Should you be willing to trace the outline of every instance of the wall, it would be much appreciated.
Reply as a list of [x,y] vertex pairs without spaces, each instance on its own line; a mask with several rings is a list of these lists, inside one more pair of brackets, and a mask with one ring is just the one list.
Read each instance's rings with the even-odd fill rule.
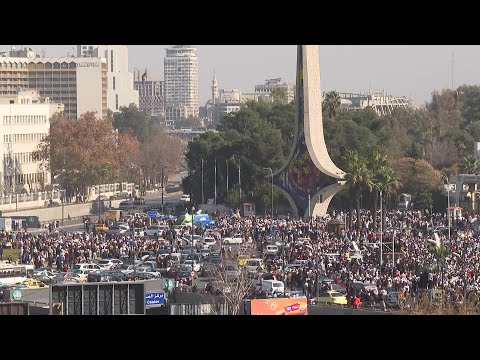
[[[54,220],[62,220],[62,206],[58,206],[56,207],[50,207],[37,209],[16,211],[3,214],[5,216],[39,216],[39,220],[42,222],[48,222]],[[88,203],[84,203],[68,205],[64,205],[64,218],[67,219],[69,215],[71,218],[80,217],[87,215],[97,215],[97,202],[92,202]],[[104,201],[103,209],[106,209],[110,206],[117,209],[122,199],[119,200]]]

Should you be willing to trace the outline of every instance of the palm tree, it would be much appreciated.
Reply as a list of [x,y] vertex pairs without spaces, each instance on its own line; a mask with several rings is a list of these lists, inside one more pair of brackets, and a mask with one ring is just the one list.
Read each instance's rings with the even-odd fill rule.
[[[385,166],[382,173],[380,173],[376,179],[376,183],[379,188],[383,190],[383,204],[388,203],[388,199],[395,196],[398,190],[402,186],[398,179],[397,175],[390,166]],[[384,209],[381,220],[382,222],[382,229],[385,229],[385,216],[387,208],[386,206],[383,206]]]
[[[477,157],[473,156],[467,156],[462,159],[462,163],[460,165],[460,170],[465,174],[476,174],[480,173],[480,161]],[[475,208],[475,191],[476,183],[469,183],[468,186],[468,191],[471,195],[471,209],[474,210]]]
[[338,92],[334,91],[329,91],[331,92],[326,93],[323,101],[323,109],[328,112],[328,113],[331,118],[335,118],[336,116],[337,110],[341,105],[341,100]]
[[360,206],[360,202],[363,192],[366,191],[370,192],[372,187],[372,174],[368,167],[366,158],[354,150],[350,150],[343,158],[346,168],[346,173],[345,177],[347,190],[352,194],[353,203],[356,205],[357,213],[357,228],[359,231],[361,227]]
[[[377,183],[382,175],[385,169],[389,164],[387,158],[383,155],[382,155],[378,150],[369,155],[368,160],[368,164],[369,168],[372,173],[373,182]],[[373,229],[375,232],[377,221],[376,217],[378,202],[378,192],[376,188],[372,187],[373,195]]]

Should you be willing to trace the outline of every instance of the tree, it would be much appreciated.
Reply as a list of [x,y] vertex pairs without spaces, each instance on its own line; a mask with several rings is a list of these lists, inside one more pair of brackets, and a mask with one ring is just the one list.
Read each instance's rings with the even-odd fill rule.
[[281,87],[277,87],[273,89],[272,90],[270,94],[270,99],[274,102],[282,104],[287,104],[288,100],[288,98],[287,89]]
[[421,193],[428,192],[432,192],[441,188],[443,184],[443,178],[440,172],[432,167],[427,161],[421,159],[403,158],[398,160],[393,164],[393,168],[401,184],[400,190],[409,194],[418,199]]
[[337,113],[338,107],[339,109],[341,105],[341,101],[339,93],[335,91],[331,91],[327,93],[324,95],[323,106],[324,112],[325,110],[329,117],[334,118],[335,118]]
[[144,182],[151,185],[155,183],[161,182],[162,168],[165,170],[163,174],[167,179],[169,174],[173,174],[181,165],[183,154],[182,144],[180,140],[166,133],[164,128],[159,125],[155,125],[152,129],[150,136],[145,142],[141,144],[140,149],[141,156],[138,160],[137,164],[141,167],[144,178]]
[[360,204],[360,200],[364,191],[371,191],[372,183],[372,175],[367,166],[367,161],[364,156],[355,151],[349,151],[344,157],[346,176],[345,174],[346,188],[352,195],[357,211],[357,228],[359,231],[361,227]]
[[113,129],[111,119],[97,117],[95,113],[87,112],[77,119],[72,119],[56,113],[50,120],[51,125],[49,133],[38,146],[34,154],[34,159],[45,163],[46,168],[50,170],[54,178],[58,178],[59,182],[65,188],[67,184],[79,192],[81,188],[111,181],[120,181],[124,175],[122,170],[131,159],[138,157],[138,141],[129,133],[118,133]]
[[187,118],[182,118],[177,121],[175,125],[177,129],[188,128],[197,129],[203,127],[203,121],[198,117],[191,116]]
[[151,127],[151,117],[146,113],[139,110],[136,105],[132,103],[128,107],[124,106],[120,107],[120,112],[113,114],[113,125],[119,132],[123,132],[131,129],[135,135],[139,142],[143,142],[147,139],[150,133]]
[[[224,296],[227,307],[227,315],[240,315],[241,306],[246,298],[252,291],[255,279],[251,276],[246,267],[239,267],[237,263],[232,264],[234,265],[228,265],[232,268],[228,272],[222,267],[216,269],[213,273],[213,278],[222,295]],[[236,277],[231,275],[232,272],[236,273]]]

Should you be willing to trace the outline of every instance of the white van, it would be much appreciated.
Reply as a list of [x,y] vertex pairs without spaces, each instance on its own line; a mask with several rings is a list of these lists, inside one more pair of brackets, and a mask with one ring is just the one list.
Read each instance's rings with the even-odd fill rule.
[[263,280],[261,290],[268,296],[273,296],[271,297],[282,294],[286,291],[285,290],[284,284],[282,281],[274,280]]
[[201,246],[201,248],[205,249],[209,249],[210,247],[216,243],[215,238],[211,237],[204,237],[202,241],[200,242]]

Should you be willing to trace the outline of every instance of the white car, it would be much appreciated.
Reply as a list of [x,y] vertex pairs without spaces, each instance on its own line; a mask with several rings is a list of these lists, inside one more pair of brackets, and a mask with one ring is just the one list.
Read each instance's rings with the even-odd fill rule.
[[223,240],[223,244],[227,245],[230,244],[241,244],[243,243],[243,239],[240,237],[225,237]]
[[78,270],[83,270],[89,272],[99,272],[104,269],[97,264],[83,263],[79,264],[75,264],[72,269],[73,271]]
[[103,270],[112,270],[122,265],[123,263],[123,262],[117,259],[102,259],[97,262],[97,263],[102,269]]
[[76,270],[72,273],[71,277],[79,281],[80,282],[87,282],[88,272],[84,270]]
[[185,260],[183,264],[181,265],[191,265],[194,271],[199,272],[200,272],[201,268],[200,262],[199,264],[196,260]]
[[160,237],[163,233],[163,231],[167,229],[169,227],[165,225],[153,225],[148,228],[148,229],[144,231],[145,235],[151,237],[156,237],[156,236]]

